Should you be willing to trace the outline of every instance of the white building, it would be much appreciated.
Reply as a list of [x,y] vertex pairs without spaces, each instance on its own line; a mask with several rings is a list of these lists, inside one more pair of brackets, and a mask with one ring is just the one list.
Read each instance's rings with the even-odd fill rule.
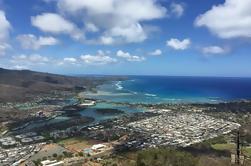
[[97,144],[95,145],[94,145],[90,148],[94,151],[100,151],[106,147],[106,145],[102,144]]
[[45,161],[41,161],[41,164],[44,166],[63,166],[64,164],[64,162],[63,161],[59,161],[59,162],[56,160],[43,160]]

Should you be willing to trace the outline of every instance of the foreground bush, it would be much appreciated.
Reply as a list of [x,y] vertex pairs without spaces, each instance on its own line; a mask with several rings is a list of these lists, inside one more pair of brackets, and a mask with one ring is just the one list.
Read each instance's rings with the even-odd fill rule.
[[192,155],[190,153],[178,151],[174,149],[169,149],[161,148],[159,149],[150,149],[142,151],[138,153],[137,162],[136,161],[137,166],[196,166],[198,162],[198,160]]

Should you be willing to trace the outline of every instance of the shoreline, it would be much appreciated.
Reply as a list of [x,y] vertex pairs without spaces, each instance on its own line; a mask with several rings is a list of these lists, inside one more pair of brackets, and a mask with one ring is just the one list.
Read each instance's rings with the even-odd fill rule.
[[[226,104],[226,105],[231,104],[238,104],[251,103],[251,101],[249,100],[238,100],[230,101],[215,103],[206,103],[208,102],[200,103],[196,102],[188,103],[153,103],[137,103],[121,102],[117,102],[106,100],[101,100],[94,98],[89,98],[88,96],[88,100],[93,100],[97,102],[98,103],[104,103],[114,105],[118,105],[125,106],[129,108],[133,107],[134,108],[142,108],[147,110],[145,111],[150,111],[147,109],[156,108],[174,107],[177,106],[196,106],[203,107],[215,105],[219,105]],[[69,116],[67,115],[67,111],[64,110],[64,107],[60,109],[63,112],[60,114],[54,115],[45,119],[36,120],[29,122],[26,123],[18,128],[10,129],[9,132],[15,132],[18,130],[23,130],[27,127],[31,125],[43,123],[45,123],[49,121],[58,118],[56,117],[64,116],[68,117],[70,119],[74,118],[76,116]],[[87,92],[79,92],[72,96],[72,98],[80,98],[79,100],[85,99],[85,93]],[[69,105],[67,106],[70,107],[74,106],[74,104],[73,104]],[[106,115],[108,114],[104,114],[98,113],[101,115],[107,116]],[[77,116],[86,117],[85,115],[84,115],[79,115]],[[80,108],[76,111],[79,112]],[[112,119],[112,116],[111,118],[108,119]]]
[[[236,102],[251,101],[251,98],[235,98],[231,99],[219,97],[207,96],[202,96],[198,97],[194,96],[188,97],[171,98],[168,96],[161,96],[157,94],[145,92],[141,92],[133,91],[126,89],[122,86],[124,81],[130,81],[135,79],[131,79],[127,78],[129,79],[116,81],[107,82],[97,87],[95,92],[91,91],[86,91],[84,95],[91,99],[96,100],[104,101],[105,102],[116,103],[123,104],[121,103],[138,104],[214,104],[227,103]],[[101,86],[113,86],[117,87],[113,91],[107,90]],[[130,98],[141,98],[146,101],[130,101]],[[113,100],[113,98],[123,98],[120,100],[125,100],[123,101]],[[118,89],[117,84],[119,84],[119,88]],[[148,101],[150,100],[151,102]]]

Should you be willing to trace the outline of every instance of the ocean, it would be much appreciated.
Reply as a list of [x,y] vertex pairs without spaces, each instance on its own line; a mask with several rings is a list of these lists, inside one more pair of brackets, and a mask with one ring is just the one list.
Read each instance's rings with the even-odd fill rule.
[[[251,78],[230,78],[208,77],[177,77],[155,76],[130,76],[126,81],[115,81],[99,86],[97,93],[87,92],[83,93],[87,97],[105,100],[104,102],[100,102],[96,105],[80,111],[81,116],[93,117],[95,119],[94,123],[104,120],[114,118],[122,115],[99,115],[94,111],[98,108],[110,108],[122,110],[126,113],[144,112],[144,108],[134,108],[122,103],[144,103],[148,104],[167,103],[216,103],[230,101],[242,100],[246,99],[247,100],[251,99]],[[39,122],[28,126],[23,129],[23,131],[30,130],[35,127],[40,127],[46,125],[64,121],[69,119],[71,117],[60,116],[56,118],[45,122]]]
[[251,78],[241,78],[219,77],[193,77],[159,76],[129,76],[127,80],[123,81],[117,81],[107,84],[98,87],[98,93],[94,94],[90,93],[86,95],[89,97],[115,102],[136,103],[204,103],[215,103],[238,100],[251,99]]

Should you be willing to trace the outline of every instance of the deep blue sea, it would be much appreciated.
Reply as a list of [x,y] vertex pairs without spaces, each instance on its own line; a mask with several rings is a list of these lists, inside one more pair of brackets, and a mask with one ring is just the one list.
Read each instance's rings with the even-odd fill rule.
[[117,81],[110,84],[106,84],[99,87],[99,93],[90,95],[90,97],[112,101],[117,102],[144,103],[193,103],[197,102],[202,103],[216,103],[220,102],[247,99],[251,99],[251,78],[240,78],[218,77],[185,77],[163,76],[131,76],[125,81]]

